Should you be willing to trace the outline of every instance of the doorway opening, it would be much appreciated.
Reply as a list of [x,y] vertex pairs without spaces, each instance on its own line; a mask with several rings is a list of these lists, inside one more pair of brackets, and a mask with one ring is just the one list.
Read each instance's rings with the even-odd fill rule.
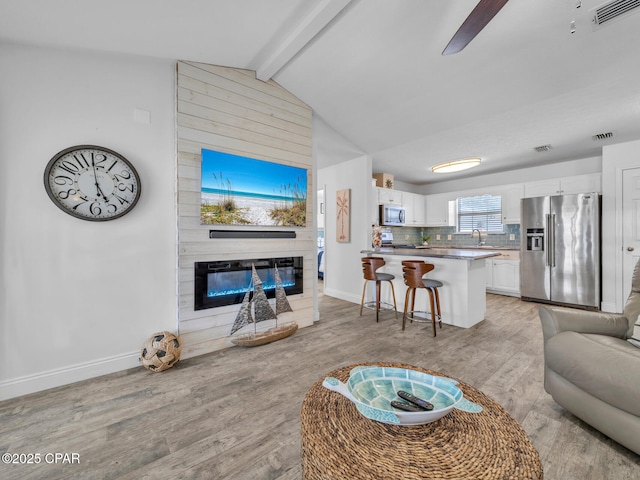
[[325,196],[325,189],[323,188],[317,190],[317,248],[318,270],[318,295],[322,295],[324,292],[325,268],[325,257],[326,253],[325,246],[325,213],[326,209]]

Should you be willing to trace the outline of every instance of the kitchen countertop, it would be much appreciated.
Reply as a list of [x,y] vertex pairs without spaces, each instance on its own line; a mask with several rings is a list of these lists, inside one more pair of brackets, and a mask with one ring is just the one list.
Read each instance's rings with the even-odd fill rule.
[[473,260],[484,259],[501,255],[500,251],[483,248],[482,249],[444,248],[435,247],[427,248],[387,248],[383,247],[378,250],[362,250],[361,253],[366,254],[393,255],[403,256],[426,257],[444,258],[462,260]]

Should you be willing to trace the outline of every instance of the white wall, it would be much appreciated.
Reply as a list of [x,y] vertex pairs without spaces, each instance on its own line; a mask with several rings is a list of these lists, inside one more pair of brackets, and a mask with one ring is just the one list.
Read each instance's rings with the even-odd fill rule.
[[313,126],[313,147],[314,165],[321,169],[348,161],[366,154],[365,152],[358,148],[324,121],[316,112],[313,112],[312,118]]
[[[362,156],[352,160],[317,170],[318,185],[325,185],[326,206],[325,227],[325,267],[324,294],[360,304],[363,281],[361,265],[361,250],[370,248],[371,244],[372,164],[370,156]],[[351,188],[351,206],[350,243],[336,242],[336,191]]]
[[[136,57],[92,54],[0,44],[0,61],[3,73],[0,82],[0,256],[0,399],[7,398],[139,365],[140,346],[153,332],[176,329],[175,110],[175,62]],[[92,222],[76,219],[59,210],[48,197],[43,186],[43,170],[52,156],[64,148],[81,144],[95,144],[115,150],[132,162],[141,177],[142,195],[134,210],[120,219],[106,222]],[[133,121],[135,108],[150,112],[150,125]]]

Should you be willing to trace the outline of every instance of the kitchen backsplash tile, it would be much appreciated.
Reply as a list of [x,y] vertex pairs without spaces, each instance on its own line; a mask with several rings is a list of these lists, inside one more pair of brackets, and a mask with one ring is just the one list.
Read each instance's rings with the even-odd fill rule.
[[[394,235],[394,243],[399,244],[413,244],[417,245],[422,244],[422,236],[430,236],[429,244],[433,246],[453,246],[458,247],[473,246],[477,245],[478,241],[477,235],[473,237],[468,234],[464,234],[456,233],[456,227],[386,227]],[[490,234],[482,233],[482,237],[485,244],[498,247],[503,247],[520,248],[520,224],[509,224],[504,226],[504,234]],[[510,235],[514,235],[514,240],[510,240]],[[437,240],[437,235],[440,235],[440,240]],[[447,239],[450,234],[452,239]]]

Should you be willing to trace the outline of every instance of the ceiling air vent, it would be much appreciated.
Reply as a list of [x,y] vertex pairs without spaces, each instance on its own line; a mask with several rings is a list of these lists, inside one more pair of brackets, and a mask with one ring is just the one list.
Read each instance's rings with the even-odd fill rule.
[[551,145],[544,145],[535,147],[534,146],[534,150],[538,152],[545,152],[550,150],[551,149]]
[[613,137],[613,132],[608,132],[606,133],[602,133],[593,135],[592,138],[595,141],[599,141],[608,139]]
[[592,9],[594,28],[604,25],[613,20],[631,12],[631,11],[640,6],[640,0],[613,0]]

